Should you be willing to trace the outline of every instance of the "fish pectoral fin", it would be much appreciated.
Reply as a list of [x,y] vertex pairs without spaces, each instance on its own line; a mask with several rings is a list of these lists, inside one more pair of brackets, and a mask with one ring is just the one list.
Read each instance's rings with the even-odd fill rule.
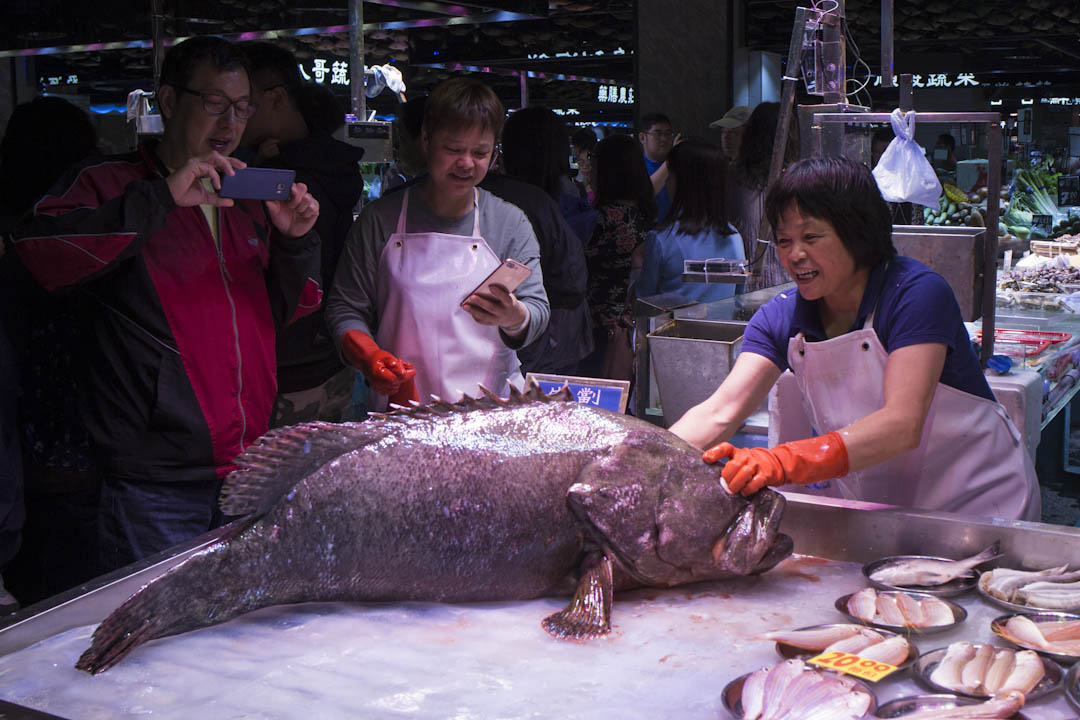
[[566,608],[545,618],[542,622],[544,629],[550,634],[558,638],[587,639],[610,633],[610,614],[613,597],[613,570],[611,561],[606,555],[600,557],[598,562],[583,572],[572,599]]

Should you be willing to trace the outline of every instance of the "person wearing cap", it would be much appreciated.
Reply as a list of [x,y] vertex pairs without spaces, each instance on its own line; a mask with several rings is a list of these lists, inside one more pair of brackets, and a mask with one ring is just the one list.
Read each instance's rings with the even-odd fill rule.
[[710,123],[709,128],[721,129],[721,149],[729,162],[733,162],[737,157],[744,130],[744,126],[751,114],[751,108],[744,106],[734,106],[719,119]]

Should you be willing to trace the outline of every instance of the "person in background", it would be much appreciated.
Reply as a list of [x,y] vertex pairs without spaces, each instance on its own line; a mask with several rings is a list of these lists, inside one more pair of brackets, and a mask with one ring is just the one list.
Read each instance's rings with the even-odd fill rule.
[[641,273],[635,289],[637,297],[646,297],[663,293],[678,293],[697,302],[710,302],[732,296],[738,285],[731,283],[683,283],[684,261],[716,259],[741,260],[745,258],[742,240],[729,221],[725,200],[725,180],[727,165],[722,149],[702,139],[691,138],[683,141],[672,149],[668,159],[669,172],[668,190],[672,200],[671,209],[658,228],[647,235]]
[[666,160],[672,148],[678,141],[678,135],[673,129],[670,119],[662,113],[653,113],[642,116],[640,124],[641,129],[637,137],[644,151],[644,161],[653,188],[657,213],[653,221],[666,216],[671,203],[666,188],[668,170]]
[[399,105],[394,127],[395,157],[384,177],[383,186],[383,195],[392,189],[406,184],[426,172],[426,163],[421,146],[420,140],[427,97],[417,97]]
[[876,167],[882,155],[895,137],[895,133],[890,126],[884,126],[875,130],[871,137],[871,149],[870,168],[872,169]]
[[[757,240],[761,235],[761,222],[764,215],[764,200],[780,108],[779,102],[765,102],[756,106],[746,124],[738,155],[731,172],[732,181],[728,184],[729,198],[728,205],[734,225],[743,240],[747,260],[757,260],[761,254],[759,277],[747,284],[746,289],[750,291],[791,281],[778,260],[776,247],[771,243],[759,250]],[[789,126],[788,139],[784,152],[784,167],[798,159],[798,128],[794,118]]]
[[[260,166],[294,170],[296,182],[303,183],[321,208],[315,228],[321,242],[321,270],[326,288],[333,277],[364,186],[359,166],[364,150],[330,137],[344,122],[344,110],[328,88],[302,81],[294,53],[271,42],[247,42],[241,46],[251,62],[252,98],[257,108],[244,129],[240,145],[257,153],[253,162]],[[341,362],[327,327],[322,307],[278,331],[276,342],[278,392],[269,426],[276,427],[317,420],[339,422],[347,418],[347,410],[352,400],[354,370]]]
[[728,162],[734,162],[738,156],[738,152],[741,144],[745,126],[751,114],[751,108],[744,106],[735,106],[726,112],[721,118],[710,123],[709,128],[720,129],[721,133],[721,148]]
[[[895,254],[889,210],[868,167],[844,158],[817,158],[795,162],[769,190],[765,208],[775,229],[781,261],[796,282],[796,290],[781,293],[757,310],[746,329],[741,351],[730,374],[707,400],[691,409],[670,428],[694,446],[705,448],[704,462],[728,461],[720,473],[730,492],[749,495],[766,486],[792,485],[802,492],[912,508],[1010,520],[1040,520],[1038,478],[1020,435],[992,394],[971,345],[954,293],[944,279],[917,261]],[[781,443],[773,448],[737,448],[727,442],[779,380],[775,412],[770,414]]]
[[583,127],[577,129],[571,136],[571,145],[578,171],[574,179],[585,199],[591,206],[595,199],[595,192],[591,184],[591,170],[592,154],[597,142],[597,135],[591,128]]
[[653,225],[656,212],[655,197],[639,144],[630,135],[613,135],[599,141],[594,152],[593,178],[597,193],[598,221],[592,237],[585,249],[588,271],[588,301],[593,321],[594,351],[582,364],[582,375],[627,380],[632,378],[632,366],[630,285],[634,269],[640,268],[645,235]]
[[87,368],[79,402],[96,450],[103,479],[98,516],[102,571],[114,569],[203,533],[223,521],[217,503],[222,480],[232,469],[235,456],[267,431],[276,388],[274,348],[275,329],[319,307],[319,239],[313,231],[319,208],[302,183],[293,184],[288,200],[265,202],[219,198],[222,176],[235,174],[245,163],[231,157],[254,110],[245,55],[235,44],[214,36],[198,36],[171,47],[164,57],[157,96],[165,128],[160,142],[145,141],[130,155],[82,164],[63,177],[15,230],[15,247],[25,265],[45,290],[74,290],[88,318],[90,343],[79,359]]
[[[488,173],[481,186],[522,209],[529,218],[538,241],[545,288],[551,308],[547,330],[534,342],[517,351],[524,372],[576,375],[579,363],[591,352],[593,345],[588,306],[585,300],[587,273],[582,241],[564,217],[564,212],[578,210],[580,202],[584,202],[570,178],[566,150],[568,143],[565,123],[547,107],[536,106],[520,109],[511,114],[504,125],[501,146],[504,174]],[[595,211],[587,208],[595,220]]]
[[[327,306],[327,319],[344,360],[364,373],[376,395],[375,410],[435,395],[456,402],[465,393],[476,395],[479,384],[504,397],[512,383],[519,388],[524,384],[515,350],[536,341],[548,324],[549,306],[544,289],[537,241],[527,217],[516,207],[477,187],[489,169],[504,119],[503,105],[491,89],[470,77],[458,77],[440,84],[427,99],[421,134],[428,172],[422,181],[367,205],[350,231]],[[513,291],[498,285],[483,293],[472,292],[508,258],[530,267],[531,274]]]
[[[5,445],[9,449],[21,448],[21,469],[24,488],[25,522],[22,528],[22,548],[3,572],[7,587],[24,604],[33,604],[95,577],[97,567],[96,518],[101,480],[94,463],[90,438],[79,411],[78,390],[83,374],[82,358],[89,335],[86,322],[80,317],[78,299],[71,295],[48,295],[36,284],[11,247],[0,259],[0,321],[9,333],[15,364],[3,367],[7,382],[20,377],[16,392],[3,392],[5,399],[18,404],[18,441]],[[98,153],[98,137],[88,114],[63,98],[46,96],[18,105],[12,114],[0,147],[0,235],[7,236],[17,222],[71,165]],[[10,522],[23,517],[12,505],[5,519]],[[0,527],[16,528],[0,519]]]
[[[7,568],[19,551],[25,518],[22,460],[17,419],[18,391],[18,369],[14,351],[6,329],[7,305],[11,296],[5,292],[0,297],[0,573],[6,572]],[[0,616],[19,609],[19,601],[6,588],[2,577],[0,577]],[[0,241],[0,261],[4,252],[4,244]]]
[[938,137],[932,156],[934,166],[950,172],[955,172],[957,164],[957,159],[955,153],[956,141],[954,136],[949,133],[942,133]]

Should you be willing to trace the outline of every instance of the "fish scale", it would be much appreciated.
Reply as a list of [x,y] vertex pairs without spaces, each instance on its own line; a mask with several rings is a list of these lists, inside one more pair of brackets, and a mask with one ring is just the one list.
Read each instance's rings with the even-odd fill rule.
[[99,626],[76,667],[97,673],[108,668],[141,642],[222,622],[262,606],[308,601],[434,601],[517,600],[567,592],[579,585],[568,608],[544,620],[544,628],[557,637],[589,637],[607,632],[612,590],[636,586],[664,587],[766,571],[792,552],[791,539],[778,531],[785,500],[768,488],[749,498],[727,494],[715,469],[701,462],[699,451],[666,430],[640,420],[572,402],[568,392],[546,397],[535,388],[506,400],[490,397],[404,409],[361,424],[315,423],[272,431],[237,459],[240,469],[227,479],[221,506],[229,514],[252,513],[218,541],[144,586]]

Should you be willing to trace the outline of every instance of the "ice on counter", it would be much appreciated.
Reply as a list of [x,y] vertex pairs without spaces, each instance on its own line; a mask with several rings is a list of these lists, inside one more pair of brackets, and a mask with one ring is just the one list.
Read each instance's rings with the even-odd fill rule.
[[[607,638],[586,642],[555,641],[540,627],[540,619],[564,606],[565,597],[525,602],[450,605],[419,603],[395,604],[316,603],[263,609],[214,627],[154,641],[138,648],[121,664],[95,677],[72,667],[87,645],[94,626],[77,628],[0,659],[0,698],[77,720],[143,717],[199,719],[390,718],[626,718],[680,717],[687,720],[726,717],[720,694],[731,679],[779,661],[772,644],[752,639],[772,630],[801,627],[842,620],[832,605],[836,597],[860,589],[865,582],[858,565],[795,555],[765,575],[662,591],[644,590],[620,595],[613,610],[613,633]],[[990,641],[989,620],[1001,613],[971,593],[955,598],[971,612],[965,623],[938,636],[943,646],[960,639]],[[924,693],[906,673],[875,686],[879,702]],[[1060,692],[1033,705],[1042,720],[1075,718]]]

